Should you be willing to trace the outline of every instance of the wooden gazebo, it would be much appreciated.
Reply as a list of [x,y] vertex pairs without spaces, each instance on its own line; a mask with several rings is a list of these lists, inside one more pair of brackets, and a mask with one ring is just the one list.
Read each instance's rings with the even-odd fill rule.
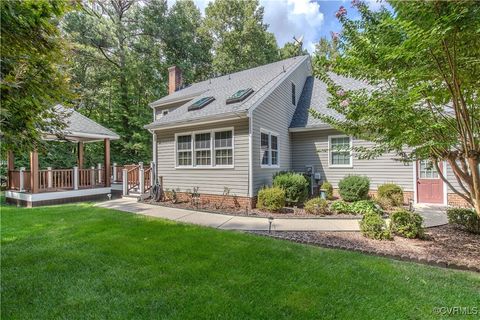
[[[6,196],[7,201],[23,205],[31,206],[39,204],[68,202],[64,199],[75,200],[86,200],[94,198],[100,195],[111,194],[112,169],[114,170],[113,177],[117,177],[117,168],[111,166],[110,159],[110,140],[120,139],[117,134],[75,111],[68,111],[63,107],[59,105],[55,107],[59,112],[67,113],[65,120],[67,126],[60,135],[44,134],[42,139],[54,141],[62,140],[77,144],[77,166],[72,168],[54,169],[50,168],[39,170],[38,152],[34,150],[30,152],[30,169],[15,167],[14,155],[12,151],[8,151],[7,158],[8,175]],[[84,168],[84,143],[103,142],[104,146],[104,162],[95,167]]]

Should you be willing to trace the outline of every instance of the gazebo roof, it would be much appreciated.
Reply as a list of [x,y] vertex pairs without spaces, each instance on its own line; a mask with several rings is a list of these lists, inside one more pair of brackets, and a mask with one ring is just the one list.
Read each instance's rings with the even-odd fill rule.
[[[65,113],[67,117],[63,120],[67,123],[67,127],[63,129],[61,133],[66,140],[73,141],[89,142],[100,141],[104,139],[116,140],[120,138],[118,134],[92,120],[76,111],[66,108],[61,105],[58,105],[54,108],[60,112]],[[44,140],[58,140],[57,136],[53,134],[44,134]]]

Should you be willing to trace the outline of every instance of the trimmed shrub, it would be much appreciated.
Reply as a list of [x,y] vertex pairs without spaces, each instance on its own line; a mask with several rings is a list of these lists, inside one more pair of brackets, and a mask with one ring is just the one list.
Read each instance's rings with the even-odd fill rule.
[[366,237],[373,239],[382,240],[391,240],[392,236],[390,230],[387,228],[386,223],[381,216],[375,213],[368,213],[363,216],[361,221],[359,222],[360,226],[361,233]]
[[422,225],[424,219],[417,213],[404,210],[399,210],[392,213],[391,217],[390,228],[392,232],[403,237],[410,238],[424,238],[424,229]]
[[337,213],[353,214],[355,212],[353,212],[351,204],[348,203],[342,200],[336,200],[338,201],[334,201],[331,205],[331,210],[335,211]]
[[318,197],[310,199],[306,202],[304,208],[307,213],[312,214],[328,214],[328,204],[326,200]]
[[275,212],[281,210],[285,205],[285,196],[286,198],[285,192],[283,189],[276,187],[269,188],[265,188],[261,189],[258,193],[257,202],[257,206],[259,209],[271,211]]
[[389,210],[393,208],[393,206],[391,200],[386,198],[381,198],[377,196],[374,201],[383,209],[385,210]]
[[349,202],[357,201],[362,200],[366,200],[368,197],[368,193],[370,186],[370,182],[368,178],[364,176],[352,175],[343,178],[339,183],[339,192],[342,199]]
[[480,234],[480,219],[476,212],[472,209],[460,208],[447,208],[447,214],[449,223],[460,229],[462,229],[471,233]]
[[326,198],[330,200],[331,199],[333,199],[333,187],[331,183],[327,182],[323,182],[323,183],[320,188],[320,189],[325,190],[326,194]]
[[404,199],[403,195],[403,191],[401,187],[395,184],[391,183],[387,183],[378,187],[377,194],[378,198],[383,199],[387,199],[385,200],[389,201],[391,206],[399,206],[403,205],[403,201]]
[[302,174],[291,172],[284,172],[274,175],[273,182],[273,186],[283,189],[285,191],[286,199],[287,204],[296,204],[304,202],[308,196],[309,184],[307,180]]
[[361,200],[350,204],[351,208],[351,209],[354,213],[355,214],[360,214],[365,215],[363,214],[373,213],[381,215],[382,213],[380,209],[376,206],[375,202],[374,202],[370,200]]

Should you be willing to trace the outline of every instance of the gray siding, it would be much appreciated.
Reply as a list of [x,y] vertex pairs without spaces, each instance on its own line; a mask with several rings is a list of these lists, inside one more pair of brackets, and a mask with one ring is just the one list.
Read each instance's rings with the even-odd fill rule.
[[[325,131],[317,131],[295,132],[291,133],[292,149],[292,169],[296,171],[305,171],[305,165],[315,165],[315,172],[320,172],[323,178],[333,184],[334,188],[338,188],[338,182],[345,176],[351,174],[364,175],[369,177],[371,182],[371,189],[376,190],[378,186],[384,183],[392,182],[398,184],[406,191],[413,191],[413,164],[406,165],[401,162],[393,160],[393,155],[387,154],[377,158],[369,160],[361,160],[356,157],[354,152],[353,159],[353,168],[335,168],[329,167],[328,151],[328,136],[342,134],[334,130],[327,130]],[[366,141],[353,139],[353,146],[372,146],[372,143]]]
[[[270,185],[272,182],[272,176],[275,172],[283,170],[290,170],[291,166],[291,153],[290,138],[288,130],[291,121],[296,108],[292,103],[291,88],[291,83],[295,83],[296,97],[297,103],[303,89],[307,76],[311,75],[310,59],[307,59],[280,84],[253,112],[252,125],[252,154],[253,188],[253,196],[264,185]],[[280,168],[261,168],[260,135],[261,129],[269,130],[278,134]]]
[[[182,192],[191,190],[196,186],[200,187],[198,192],[208,194],[222,194],[225,186],[231,188],[230,195],[247,196],[248,192],[248,164],[249,148],[248,119],[243,119],[232,122],[227,122],[161,131],[157,131],[158,165],[157,170],[159,176],[162,176],[165,188],[172,189]],[[175,133],[180,133],[200,130],[219,129],[225,127],[234,127],[234,168],[220,168],[216,169],[192,168],[175,168]]]

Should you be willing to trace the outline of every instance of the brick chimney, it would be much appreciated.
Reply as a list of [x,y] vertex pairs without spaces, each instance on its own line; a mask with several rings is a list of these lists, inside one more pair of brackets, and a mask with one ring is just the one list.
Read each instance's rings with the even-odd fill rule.
[[173,66],[168,68],[169,78],[168,86],[169,94],[171,94],[180,89],[182,85],[182,73],[179,67],[175,66]]

